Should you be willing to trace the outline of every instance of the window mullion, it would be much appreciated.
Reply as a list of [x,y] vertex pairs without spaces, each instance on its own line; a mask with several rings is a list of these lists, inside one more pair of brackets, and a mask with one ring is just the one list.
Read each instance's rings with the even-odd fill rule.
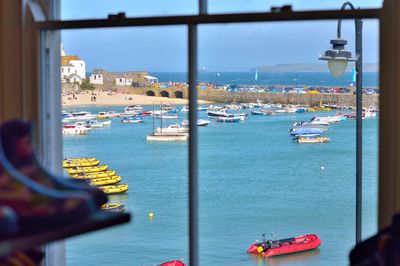
[[189,170],[188,168],[189,176],[189,247],[190,265],[195,266],[199,265],[198,262],[198,159],[197,155],[198,153],[197,148],[198,144],[197,119],[197,91],[196,87],[197,79],[197,24],[190,24],[188,27],[188,46],[189,90]]

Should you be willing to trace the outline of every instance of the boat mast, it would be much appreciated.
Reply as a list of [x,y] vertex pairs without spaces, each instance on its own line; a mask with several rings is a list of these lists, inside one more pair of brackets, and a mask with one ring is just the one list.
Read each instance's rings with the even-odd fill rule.
[[152,123],[153,121],[153,135],[155,135],[155,121],[154,123],[155,115],[155,110],[154,101],[153,104],[153,112],[152,116],[153,120]]
[[160,121],[161,119],[160,123],[161,127],[160,126],[161,130],[161,134],[163,130],[163,114],[162,105],[162,101],[160,101]]

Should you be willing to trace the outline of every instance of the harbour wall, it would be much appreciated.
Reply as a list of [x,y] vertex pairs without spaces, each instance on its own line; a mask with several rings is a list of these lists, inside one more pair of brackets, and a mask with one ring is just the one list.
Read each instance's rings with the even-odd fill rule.
[[[260,100],[265,103],[295,104],[305,104],[313,106],[321,103],[326,104],[335,104],[339,106],[356,106],[356,96],[352,94],[308,94],[286,93],[269,93],[265,92],[261,93],[257,92],[237,92],[215,91],[208,90],[204,91],[199,90],[198,93],[198,98],[202,100],[225,103],[234,101],[247,103],[250,102],[256,102]],[[363,107],[379,107],[379,95],[377,94],[369,95],[363,94]]]
[[[319,105],[320,103],[327,104],[335,104],[339,106],[355,106],[356,98],[354,94],[313,94],[281,93],[255,92],[230,92],[219,90],[208,89],[206,90],[198,90],[198,98],[202,100],[221,103],[228,103],[236,101],[245,103],[256,102],[260,100],[266,103],[293,104]],[[118,93],[146,95],[151,96],[158,96],[170,98],[188,98],[188,92],[187,88],[179,87],[171,87],[167,89],[153,88],[133,88],[130,86],[118,86],[96,85],[96,90],[101,90],[106,91],[112,89]],[[379,107],[379,94],[368,95],[363,93],[363,107]],[[66,93],[79,90],[78,86],[70,84],[62,84],[63,93]]]

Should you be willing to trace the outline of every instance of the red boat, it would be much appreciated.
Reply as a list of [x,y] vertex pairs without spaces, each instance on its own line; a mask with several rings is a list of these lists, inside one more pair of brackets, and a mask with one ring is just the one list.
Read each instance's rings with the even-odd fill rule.
[[316,249],[320,246],[321,242],[318,236],[314,234],[307,235],[301,236],[285,239],[275,240],[266,240],[263,234],[263,241],[260,243],[256,242],[250,246],[246,253],[254,253],[262,255],[264,257],[269,257],[299,252]]
[[149,116],[153,113],[152,112],[148,111],[143,111],[142,113],[141,111],[141,116]]
[[161,266],[185,266],[187,265],[182,262],[183,261],[178,260],[174,260],[172,261],[166,262],[162,264],[158,265]]

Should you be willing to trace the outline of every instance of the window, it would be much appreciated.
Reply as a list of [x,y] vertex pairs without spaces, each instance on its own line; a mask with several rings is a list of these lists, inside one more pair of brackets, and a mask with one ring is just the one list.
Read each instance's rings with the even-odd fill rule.
[[[191,70],[190,80],[192,81],[191,84],[193,85],[194,78],[196,74],[192,72],[195,70],[192,68],[193,66],[194,65],[190,66],[192,71]],[[193,146],[189,146],[192,147],[191,152],[194,153],[196,152],[196,145],[195,145],[194,146],[192,141],[191,144]],[[193,251],[192,255],[196,255],[196,252],[198,251]],[[190,55],[192,56],[196,56],[195,53],[191,53]],[[201,34],[201,27],[199,27],[199,34]],[[196,137],[195,137],[194,144],[197,144],[196,141]],[[190,104],[194,104],[191,106],[196,106],[193,102]],[[196,118],[196,116],[192,116],[192,119]],[[197,175],[195,174],[195,172],[193,175],[192,173],[192,177]],[[282,15],[282,20],[284,20],[284,18]],[[192,50],[192,52],[195,52],[195,50]],[[122,79],[120,79],[120,82],[122,82]],[[191,37],[195,36],[196,38],[196,35],[194,35]],[[233,42],[234,42],[234,40],[230,40]],[[314,15],[318,16],[317,14]],[[201,40],[198,41],[201,42]],[[191,196],[191,194],[188,195]],[[192,222],[194,222],[193,219]],[[191,224],[190,224],[191,226],[193,225]],[[338,14],[340,13],[339,11]],[[223,47],[221,50],[222,51]],[[229,22],[228,20],[227,22]],[[193,40],[192,38],[191,40]],[[218,76],[217,74],[216,76]],[[192,205],[191,207],[193,207]],[[212,205],[211,207],[213,207]],[[376,18],[376,15],[375,16]],[[193,34],[193,31],[192,32]],[[201,53],[201,50],[200,51]],[[199,74],[200,76],[200,73]],[[229,132],[228,133],[229,135]]]

